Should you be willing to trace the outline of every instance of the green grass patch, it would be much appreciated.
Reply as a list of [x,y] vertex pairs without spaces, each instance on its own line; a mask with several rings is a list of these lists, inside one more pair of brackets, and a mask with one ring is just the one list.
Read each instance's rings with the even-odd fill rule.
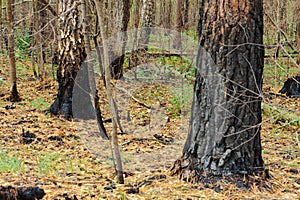
[[45,109],[49,107],[50,105],[51,104],[47,103],[43,97],[41,97],[37,99],[31,101],[30,104],[32,107],[39,109]]
[[17,173],[24,172],[24,162],[19,159],[18,159],[16,155],[12,155],[12,156],[9,155],[5,152],[0,152],[0,173],[6,172],[13,173]]

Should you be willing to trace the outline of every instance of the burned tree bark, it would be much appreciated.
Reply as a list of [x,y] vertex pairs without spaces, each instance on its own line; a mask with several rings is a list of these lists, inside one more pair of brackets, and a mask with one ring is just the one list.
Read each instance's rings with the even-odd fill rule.
[[82,26],[80,22],[79,13],[79,7],[78,9],[79,0],[75,1],[67,0],[68,1],[60,0],[59,3],[59,10],[62,16],[60,18],[60,38],[58,46],[59,53],[58,57],[57,78],[59,85],[57,97],[55,101],[50,108],[50,112],[55,115],[63,115],[67,119],[72,118],[72,93],[77,73],[86,56],[84,45],[84,37],[82,33]]
[[212,176],[247,175],[263,171],[263,161],[261,153],[260,126],[262,121],[261,100],[260,96],[262,87],[262,81],[264,50],[262,45],[263,39],[263,6],[261,0],[242,0],[232,1],[226,0],[221,4],[218,0],[210,1],[206,0],[200,2],[200,7],[205,15],[200,16],[199,35],[199,41],[201,45],[198,52],[196,82],[195,83],[191,118],[189,134],[183,150],[183,156],[173,165],[173,173],[191,181],[200,181],[204,177]]
[[[100,136],[107,139],[108,137],[104,128],[101,116],[96,88],[93,78],[93,76],[89,61],[85,62],[86,56],[85,39],[88,43],[89,37],[87,36],[84,40],[84,32],[86,35],[86,24],[82,16],[85,16],[85,12],[81,15],[79,5],[81,0],[72,1],[70,0],[59,0],[60,23],[60,39],[58,45],[58,57],[57,78],[59,85],[57,97],[56,99],[50,108],[50,112],[55,115],[62,115],[67,119],[71,119],[76,112],[76,117],[84,120],[97,119],[98,124],[100,131]],[[90,46],[88,45],[87,51],[90,55]],[[79,71],[81,75],[76,80],[76,77]],[[85,6],[83,4],[83,11],[85,10]],[[77,83],[75,88],[75,78]],[[74,104],[74,99],[78,101]],[[75,91],[73,94],[73,88]]]

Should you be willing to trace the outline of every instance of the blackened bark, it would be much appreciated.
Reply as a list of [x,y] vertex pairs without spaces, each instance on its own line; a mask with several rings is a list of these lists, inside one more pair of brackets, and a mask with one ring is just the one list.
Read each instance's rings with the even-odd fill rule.
[[263,40],[263,6],[261,0],[243,0],[233,1],[225,0],[222,5],[218,0],[211,1],[205,0],[200,6],[205,14],[200,17],[199,40],[203,48],[199,48],[197,63],[197,71],[194,92],[190,127],[189,134],[183,152],[183,156],[174,165],[173,172],[191,180],[198,180],[205,176],[213,175],[218,176],[237,174],[245,175],[263,171],[263,162],[261,152],[260,132],[262,119],[261,114],[261,95],[264,51],[262,44]]
[[6,187],[0,186],[0,199],[7,200],[29,200],[42,199],[45,195],[45,194],[44,190],[37,187],[16,187],[8,186]]
[[59,11],[62,16],[60,18],[60,38],[58,46],[59,50],[58,61],[57,74],[57,78],[59,85],[57,97],[55,101],[50,108],[50,112],[55,115],[63,115],[66,119],[70,119],[73,115],[72,110],[72,93],[76,76],[78,71],[86,56],[84,45],[84,38],[82,32],[82,26],[80,22],[79,10],[78,6],[79,2],[78,0],[74,1],[68,0],[59,0]]

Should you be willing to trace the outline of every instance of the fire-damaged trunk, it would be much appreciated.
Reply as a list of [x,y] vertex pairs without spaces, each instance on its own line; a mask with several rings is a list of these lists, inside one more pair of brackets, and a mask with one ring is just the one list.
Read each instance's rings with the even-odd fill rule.
[[[75,118],[85,120],[96,119],[100,130],[100,135],[104,138],[108,138],[103,124],[100,111],[95,83],[92,71],[92,67],[89,67],[89,63],[83,61],[86,59],[86,53],[83,30],[83,25],[85,22],[85,13],[81,14],[79,6],[80,0],[75,1],[67,0],[60,0],[59,2],[60,22],[59,20],[60,28],[60,39],[58,45],[58,57],[57,78],[59,85],[57,97],[55,101],[50,108],[50,112],[55,115],[62,115],[67,119],[71,119],[75,112]],[[74,83],[76,78],[76,84]]]
[[234,1],[224,0],[222,4],[218,0],[211,1],[205,0],[201,2],[200,9],[206,14],[200,15],[199,31],[199,41],[201,46],[198,53],[196,80],[195,84],[189,134],[187,138],[181,159],[177,160],[173,167],[173,173],[191,181],[200,181],[204,177],[213,176],[246,175],[263,171],[263,165],[260,136],[262,117],[260,93],[261,95],[264,51],[262,44],[263,40],[263,9],[262,0],[238,0]]
[[59,11],[61,14],[59,25],[60,23],[60,38],[58,46],[59,55],[58,56],[57,78],[59,85],[57,97],[54,103],[51,105],[50,110],[51,113],[57,115],[63,115],[66,119],[70,119],[72,116],[72,94],[76,76],[78,71],[86,56],[84,45],[84,37],[82,33],[82,26],[80,20],[78,4],[79,4],[79,1],[63,0],[59,0]]

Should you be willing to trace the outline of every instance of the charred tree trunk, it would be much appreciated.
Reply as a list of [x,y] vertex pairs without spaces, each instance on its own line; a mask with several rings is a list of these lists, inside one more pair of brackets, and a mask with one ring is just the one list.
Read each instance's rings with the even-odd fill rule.
[[7,21],[8,41],[8,50],[10,65],[10,101],[14,102],[19,101],[20,101],[20,97],[17,89],[17,85],[16,66],[15,56],[14,47],[14,39],[13,20],[13,19],[12,0],[7,0],[6,3],[6,13]]
[[173,170],[174,174],[179,174],[184,178],[193,181],[198,181],[207,176],[249,175],[263,170],[263,162],[261,153],[260,126],[262,121],[261,100],[260,96],[262,87],[262,81],[264,50],[262,45],[263,39],[263,7],[262,0],[242,0],[232,1],[226,0],[221,5],[218,0],[210,1],[201,1],[200,8],[206,13],[200,19],[200,36],[199,40],[201,45],[198,52],[196,80],[194,90],[191,121],[189,133],[183,152],[182,158],[176,161]]
[[50,112],[55,115],[63,115],[66,119],[70,119],[72,116],[72,93],[77,73],[86,56],[84,44],[84,37],[82,31],[82,25],[80,21],[79,10],[78,6],[79,0],[72,1],[70,0],[60,0],[59,3],[60,23],[60,38],[58,46],[58,56],[57,79],[59,85],[57,97],[55,101],[50,108]]

